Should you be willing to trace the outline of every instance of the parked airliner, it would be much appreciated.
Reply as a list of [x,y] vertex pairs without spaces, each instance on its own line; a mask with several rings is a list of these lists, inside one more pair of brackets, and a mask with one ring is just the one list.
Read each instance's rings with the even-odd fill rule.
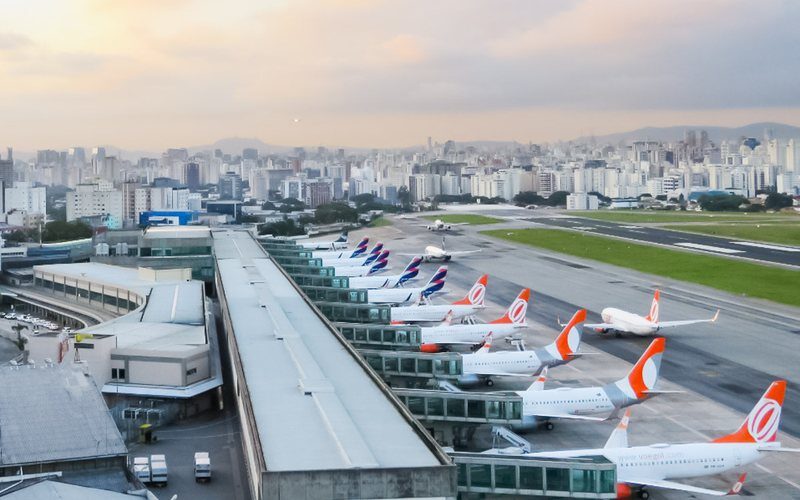
[[415,279],[419,272],[419,267],[422,262],[422,258],[418,256],[413,258],[401,274],[389,275],[385,275],[381,274],[373,276],[353,277],[349,279],[349,288],[366,289],[395,288]]
[[426,299],[443,289],[447,273],[447,266],[440,266],[424,287],[406,288],[384,288],[367,290],[367,302],[375,304],[405,304],[411,302],[416,302],[422,299]]
[[777,438],[787,381],[779,380],[772,383],[738,429],[732,433],[709,442],[699,442],[684,444],[658,444],[629,447],[627,435],[628,418],[623,418],[608,440],[604,448],[532,453],[528,456],[560,458],[603,456],[617,465],[617,492],[629,495],[633,494],[632,487],[639,490],[639,498],[648,498],[649,494],[641,488],[649,487],[669,489],[692,493],[720,496],[739,492],[743,478],[728,492],[706,489],[677,482],[673,479],[693,478],[719,474],[755,462],[767,454],[778,452],[800,453],[800,449],[783,448]]
[[530,386],[526,391],[517,392],[523,399],[523,428],[533,428],[538,421],[544,421],[548,429],[553,428],[550,419],[559,418],[600,421],[608,419],[621,409],[631,405],[640,403],[653,396],[665,392],[654,390],[658,379],[662,357],[665,347],[665,338],[656,338],[625,377],[602,386],[575,388],[561,388],[545,390],[543,380]]
[[700,323],[715,323],[719,314],[719,309],[712,318],[708,319],[669,321],[659,321],[659,310],[660,292],[656,289],[649,313],[646,317],[615,308],[606,308],[602,310],[601,315],[604,323],[584,325],[588,328],[591,328],[600,333],[612,332],[616,333],[627,332],[642,336],[650,335],[664,328],[682,326]]
[[441,322],[448,316],[457,319],[475,315],[480,310],[485,308],[484,304],[488,275],[483,275],[476,282],[464,298],[450,304],[419,304],[408,306],[391,307],[391,320],[393,324],[400,324],[408,322]]
[[390,252],[389,250],[384,250],[372,265],[342,266],[334,266],[336,276],[355,277],[370,275],[386,269]]
[[352,251],[347,249],[330,251],[318,250],[312,251],[312,256],[315,258],[329,259],[344,258],[355,258],[366,254],[368,248],[369,238],[367,237],[363,237]]
[[330,241],[297,242],[298,245],[306,249],[333,250],[346,248],[347,244],[347,233],[342,233],[336,240]]
[[548,368],[568,363],[581,355],[577,352],[580,347],[583,322],[586,316],[586,310],[580,309],[572,318],[552,343],[542,347],[531,350],[490,352],[493,333],[489,333],[481,349],[472,354],[462,354],[464,376],[458,379],[459,384],[466,384],[484,382],[489,386],[495,385],[491,377],[498,376],[535,376]]
[[[367,266],[372,264],[382,252],[384,248],[384,244],[382,242],[378,242],[368,253],[363,253],[355,257],[333,258],[322,258],[322,263],[323,267],[332,266],[340,266],[347,267],[363,265]],[[314,258],[318,258],[315,254]]]
[[433,353],[442,351],[446,346],[455,344],[476,345],[481,343],[488,333],[492,332],[497,338],[511,334],[520,329],[527,327],[526,314],[531,290],[526,288],[521,291],[503,316],[487,324],[452,324],[447,317],[442,325],[421,328],[421,351]]

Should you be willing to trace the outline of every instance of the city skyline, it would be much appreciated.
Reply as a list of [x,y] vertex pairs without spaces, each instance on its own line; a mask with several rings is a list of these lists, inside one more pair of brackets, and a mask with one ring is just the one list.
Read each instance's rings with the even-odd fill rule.
[[237,3],[222,12],[210,2],[184,0],[164,5],[158,2],[59,2],[42,1],[5,3],[6,27],[0,30],[0,81],[3,142],[23,151],[107,143],[123,149],[161,150],[174,145],[202,145],[224,137],[257,137],[269,144],[391,148],[418,145],[428,136],[458,140],[553,141],[632,130],[644,126],[735,126],[764,120],[800,125],[800,103],[793,87],[798,36],[790,27],[799,5],[776,1],[754,6],[736,2],[647,2],[509,2],[497,5],[458,2],[404,3],[346,1]]

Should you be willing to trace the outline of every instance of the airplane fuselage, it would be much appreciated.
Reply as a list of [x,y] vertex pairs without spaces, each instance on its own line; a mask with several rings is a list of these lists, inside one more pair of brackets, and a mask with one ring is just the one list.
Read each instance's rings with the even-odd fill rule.
[[554,367],[568,362],[568,360],[562,360],[555,347],[551,345],[541,348],[528,351],[507,351],[466,354],[462,355],[464,379],[458,381],[464,383],[479,381],[480,376],[487,376],[508,374],[527,375],[534,376],[539,374],[544,367]]
[[421,333],[422,343],[429,343],[444,344],[453,343],[469,343],[478,344],[482,342],[487,335],[491,332],[495,339],[501,338],[511,334],[518,329],[526,327],[528,325],[520,325],[516,326],[511,323],[501,323],[497,324],[458,324],[444,325],[429,327],[421,327]]
[[349,280],[349,288],[369,289],[392,288],[396,286],[403,275],[401,273],[396,275],[384,275],[372,276],[354,277]]
[[565,415],[586,416],[607,415],[614,411],[617,407],[602,387],[588,387],[584,388],[563,388],[547,390],[517,392],[523,399],[523,425],[534,425],[537,417],[553,415]]
[[625,448],[592,449],[534,453],[530,456],[561,458],[596,455],[604,456],[617,465],[617,482],[631,482],[635,484],[635,479],[670,480],[699,477],[719,474],[759,460],[763,453],[759,451],[757,443],[690,443],[686,444],[658,444]]
[[372,266],[356,266],[352,267],[348,266],[333,266],[335,269],[335,275],[345,277],[364,277],[369,273]]
[[651,335],[658,331],[657,327],[654,323],[639,315],[615,308],[606,308],[602,310],[601,315],[604,323],[613,324],[615,331],[632,333],[638,335],[644,336]]
[[351,267],[359,266],[364,264],[368,257],[368,255],[364,255],[359,257],[351,258],[347,257],[343,258],[328,259],[324,258],[322,260],[322,264],[325,268],[329,266],[334,267],[338,266]]
[[423,287],[418,288],[389,288],[371,289],[367,290],[367,302],[377,304],[403,304],[413,302],[417,299],[424,289]]
[[484,309],[484,305],[460,304],[445,304],[441,305],[429,305],[409,306],[391,307],[391,321],[414,322],[432,322],[443,321],[451,310],[454,319],[457,319],[476,314],[479,310]]
[[425,247],[423,258],[425,261],[430,262],[436,260],[447,262],[451,260],[452,256],[442,249],[433,245]]

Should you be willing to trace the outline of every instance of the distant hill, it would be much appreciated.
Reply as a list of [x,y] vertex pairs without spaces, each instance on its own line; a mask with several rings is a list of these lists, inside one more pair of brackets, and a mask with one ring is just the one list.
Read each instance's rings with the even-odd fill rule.
[[[707,131],[711,140],[718,144],[723,140],[737,140],[743,136],[756,138],[763,141],[765,131],[771,130],[773,137],[779,139],[800,138],[800,127],[785,124],[770,122],[762,122],[736,127],[702,126],[690,126],[686,125],[666,127],[646,127],[631,131],[598,136],[594,136],[594,140],[600,143],[616,144],[620,142],[630,142],[638,140],[672,141],[683,140],[686,130]],[[592,138],[584,136],[575,141],[587,141]]]

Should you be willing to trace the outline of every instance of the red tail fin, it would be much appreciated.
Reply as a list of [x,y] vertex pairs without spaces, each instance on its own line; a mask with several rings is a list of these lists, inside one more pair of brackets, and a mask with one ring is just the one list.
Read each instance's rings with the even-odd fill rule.
[[554,344],[559,353],[564,360],[570,359],[571,355],[576,353],[580,345],[583,325],[582,324],[586,318],[586,309],[581,309],[575,313],[571,319],[561,332],[554,342]]
[[767,390],[756,404],[740,427],[734,433],[712,440],[717,443],[762,443],[775,441],[780,422],[781,411],[786,389],[786,380],[779,380],[772,383]]
[[494,324],[524,324],[526,319],[526,314],[528,305],[530,298],[530,289],[524,288],[519,294],[509,307],[503,316],[491,322]]
[[617,383],[629,397],[640,399],[645,398],[650,390],[654,389],[658,379],[660,368],[662,355],[665,349],[665,340],[662,336],[653,340],[649,346],[625,378],[621,379]]
[[485,297],[488,280],[488,275],[484,273],[476,282],[464,298],[452,303],[455,305],[483,305]]
[[650,310],[646,318],[649,321],[654,322],[658,322],[659,310],[660,291],[656,290],[652,301]]

